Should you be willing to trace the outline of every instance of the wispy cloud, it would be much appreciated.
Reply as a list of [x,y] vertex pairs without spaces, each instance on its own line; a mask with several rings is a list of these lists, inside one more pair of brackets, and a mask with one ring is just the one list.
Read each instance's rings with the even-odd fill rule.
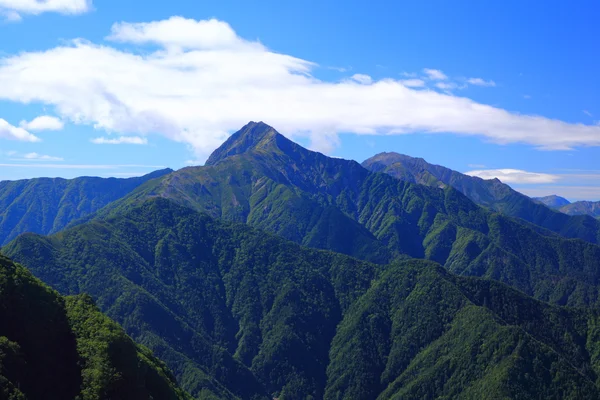
[[470,168],[481,169],[486,168],[486,165],[480,164],[468,164],[469,169]]
[[34,131],[40,131],[49,130],[53,131],[62,130],[65,124],[58,118],[52,116],[48,116],[39,116],[30,121],[21,121],[20,125],[22,128]]
[[493,80],[489,80],[487,81],[481,78],[471,78],[467,79],[467,82],[472,85],[487,87],[494,87],[497,85],[496,84]]
[[425,81],[421,79],[406,79],[404,80],[399,80],[400,84],[404,85],[404,86],[412,88],[425,87]]
[[593,114],[587,110],[582,110],[582,112],[586,115],[590,117],[593,117]]
[[38,15],[44,13],[50,12],[73,15],[86,13],[92,10],[92,0],[8,0],[0,0],[0,14],[10,21],[20,21],[23,15]]
[[447,90],[446,91],[455,89],[458,87],[457,84],[456,84],[452,82],[438,82],[434,85],[439,89],[443,90]]
[[[20,157],[11,158],[11,160],[16,161],[64,161],[63,157],[58,157],[46,155],[39,154],[34,152],[30,152],[32,153],[27,153]],[[16,152],[12,152],[11,156],[14,156]]]
[[132,168],[148,168],[159,169],[166,168],[165,166],[157,165],[124,164],[66,164],[38,163],[32,164],[10,163],[0,163],[0,167],[29,168],[38,168],[61,169],[96,169],[100,170],[107,169]]
[[538,185],[531,187],[515,187],[516,190],[530,197],[542,197],[550,195],[556,195],[567,198],[568,200],[573,201],[583,200],[596,201],[600,200],[600,186],[590,186],[568,185]]
[[370,84],[374,81],[373,80],[369,75],[363,74],[355,74],[350,78],[353,80],[359,83],[364,84]]
[[538,173],[515,169],[488,169],[486,170],[476,170],[465,172],[466,175],[478,177],[484,179],[498,179],[504,183],[539,184],[557,182],[560,178],[559,176],[545,173]]
[[0,138],[22,141],[31,142],[37,142],[41,140],[37,137],[26,130],[20,127],[13,126],[4,119],[0,118]]
[[446,80],[449,78],[441,71],[442,70],[425,68],[423,71],[428,78],[432,80]]
[[[113,28],[109,39],[148,47],[138,51],[129,46],[98,44],[80,40],[44,51],[26,52],[0,58],[0,99],[24,103],[38,102],[54,106],[62,119],[90,125],[122,136],[155,133],[192,146],[198,158],[203,158],[234,131],[251,120],[263,120],[288,136],[309,137],[312,148],[330,152],[339,142],[339,133],[350,132],[363,135],[421,133],[453,134],[484,137],[496,143],[526,143],[542,149],[562,150],[580,146],[600,146],[600,126],[570,123],[537,115],[526,115],[480,103],[466,97],[438,91],[407,87],[401,79],[385,78],[376,80],[366,76],[348,77],[337,82],[322,81],[311,75],[317,64],[290,55],[273,52],[261,43],[240,38],[226,22],[215,20],[201,21],[174,17],[166,20],[147,23],[118,23]],[[429,69],[424,72],[432,84],[449,81],[441,70]]]
[[127,144],[144,145],[148,143],[147,139],[142,137],[134,136],[119,136],[121,137],[113,138],[100,137],[92,139],[91,138],[91,142],[95,144]]
[[186,165],[191,166],[203,165],[204,163],[204,161],[202,160],[186,160],[185,163]]

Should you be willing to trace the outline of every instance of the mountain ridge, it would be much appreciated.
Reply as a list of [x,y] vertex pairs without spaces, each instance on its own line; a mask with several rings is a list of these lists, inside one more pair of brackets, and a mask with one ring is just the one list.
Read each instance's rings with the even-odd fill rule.
[[47,234],[59,231],[78,219],[91,214],[115,200],[123,196],[144,183],[171,173],[172,169],[165,169],[155,171],[140,177],[128,178],[114,178],[80,177],[72,179],[54,178],[40,178],[12,181],[0,181],[0,246],[7,243],[21,233],[28,232]]
[[444,167],[431,164],[422,159],[417,159],[396,153],[382,153],[364,161],[362,165],[371,170],[383,172],[400,179],[432,186],[442,183],[455,188],[476,203],[509,216],[519,218],[556,233],[566,238],[577,238],[596,244],[600,244],[600,221],[586,215],[568,215],[552,209],[514,190],[509,186],[497,179],[487,180],[476,177],[472,177]]
[[[258,133],[259,140],[245,142],[244,151],[221,158],[214,165],[186,168],[150,182],[93,215],[101,220],[124,213],[137,202],[153,198],[166,198],[190,209],[206,213],[211,217],[247,224],[309,247],[334,251],[379,264],[386,264],[400,258],[425,258],[439,263],[454,273],[486,277],[502,281],[539,299],[566,305],[592,305],[599,301],[596,285],[600,271],[600,247],[580,241],[568,240],[522,220],[508,217],[483,208],[452,187],[433,188],[396,179],[384,173],[371,172],[354,161],[331,158],[296,145],[266,125],[260,129],[268,133],[268,147],[251,145],[266,143]],[[229,144],[245,140],[241,132],[222,147],[226,155]]]

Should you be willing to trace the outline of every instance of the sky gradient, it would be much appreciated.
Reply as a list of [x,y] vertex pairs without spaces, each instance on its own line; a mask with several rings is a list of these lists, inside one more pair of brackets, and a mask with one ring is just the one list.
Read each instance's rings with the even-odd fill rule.
[[572,200],[600,200],[600,114],[597,40],[600,30],[595,17],[600,10],[598,2],[496,2],[446,1],[366,2],[254,2],[198,2],[175,0],[169,2],[52,0],[41,3],[31,0],[0,0],[0,179],[17,179],[41,176],[135,176],[163,167],[177,168],[202,162],[228,135],[251,120],[264,121],[300,144],[330,155],[361,161],[381,151],[396,151],[484,178],[496,177],[528,195],[558,194]]

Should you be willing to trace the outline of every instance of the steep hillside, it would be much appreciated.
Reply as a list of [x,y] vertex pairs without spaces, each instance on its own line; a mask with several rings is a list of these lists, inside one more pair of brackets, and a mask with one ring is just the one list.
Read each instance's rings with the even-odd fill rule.
[[3,250],[28,265],[40,277],[64,293],[90,292],[101,309],[123,325],[131,336],[151,349],[171,367],[182,386],[201,399],[209,390],[221,398],[339,399],[534,398],[566,399],[598,398],[598,318],[595,313],[560,308],[535,301],[500,283],[453,276],[435,263],[415,260],[389,266],[377,266],[334,253],[311,250],[248,227],[216,220],[164,199],[158,198],[130,205],[128,212],[74,227],[47,238],[31,234],[21,236]]
[[152,179],[160,177],[172,172],[169,168],[138,177],[125,179],[111,178],[83,177],[68,180],[59,178],[41,178],[13,181],[0,181],[0,245],[7,243],[21,233],[28,232],[47,234],[56,232],[66,227],[70,222],[88,215],[103,207],[113,201],[127,194],[140,185]]
[[135,344],[118,325],[99,312],[89,296],[82,295],[65,299],[32,276],[26,269],[0,255],[0,398],[5,399],[153,399],[185,399],[189,398],[178,386],[169,370],[146,349]]
[[489,180],[468,176],[441,166],[430,164],[420,158],[415,158],[395,153],[381,153],[363,162],[364,167],[375,172],[383,172],[400,179],[436,187],[444,186],[451,186],[462,193],[476,203],[509,216],[517,217],[568,238],[576,238],[600,245],[600,222],[588,215],[576,215],[570,216],[551,209],[540,203],[514,190],[497,179]]
[[403,257],[426,258],[440,263],[452,272],[498,279],[540,299],[571,305],[595,304],[599,301],[596,286],[600,273],[600,248],[580,241],[566,240],[523,222],[491,212],[479,206],[451,187],[440,189],[398,180],[386,174],[370,172],[353,161],[332,158],[307,150],[285,138],[265,123],[251,123],[232,136],[210,158],[207,166],[185,168],[148,184],[99,212],[98,218],[122,214],[138,201],[155,197],[168,198],[186,207],[207,213],[213,217],[246,223],[307,246],[335,251],[380,264]]

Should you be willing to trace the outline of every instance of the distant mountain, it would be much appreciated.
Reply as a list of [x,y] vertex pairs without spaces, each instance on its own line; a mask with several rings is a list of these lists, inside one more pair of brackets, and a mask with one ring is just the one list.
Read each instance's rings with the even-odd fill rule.
[[190,398],[178,386],[169,370],[145,348],[135,344],[118,325],[99,312],[88,295],[64,298],[32,276],[26,269],[0,255],[0,398],[5,399],[143,399],[186,399]]
[[[305,246],[335,251],[375,263],[384,264],[402,257],[423,258],[438,262],[454,273],[497,279],[539,299],[567,305],[595,305],[599,300],[596,283],[600,276],[600,247],[580,241],[566,240],[553,233],[522,221],[494,213],[478,206],[454,188],[433,188],[396,179],[384,173],[373,173],[353,161],[332,158],[307,150],[285,138],[268,125],[261,123],[251,123],[230,137],[211,157],[207,166],[185,168],[149,183],[111,204],[94,215],[100,219],[123,214],[139,201],[157,197],[170,199],[183,206],[206,213],[213,217],[249,224]],[[535,203],[523,196],[530,203],[549,212],[547,207]],[[563,218],[574,218],[558,213],[552,213]]]
[[[556,307],[532,299],[498,282],[453,276],[433,262],[412,260],[389,266],[379,266],[330,252],[311,250],[244,225],[215,220],[164,198],[156,198],[128,203],[128,208],[102,221],[94,220],[48,237],[24,234],[2,250],[26,264],[40,277],[65,294],[89,292],[104,311],[121,323],[134,338],[150,347],[171,366],[181,384],[198,398],[287,399],[462,398],[564,399],[598,398],[600,319],[596,312]],[[477,246],[465,236],[460,246]],[[541,261],[544,269],[552,268]]]
[[577,215],[569,216],[563,213],[553,210],[538,202],[514,190],[509,186],[497,179],[487,180],[462,174],[444,167],[427,163],[425,160],[395,153],[381,153],[363,162],[364,167],[375,172],[383,172],[402,180],[438,187],[451,186],[462,193],[477,204],[513,217],[517,217],[567,238],[576,238],[600,245],[600,222],[587,215]]
[[559,209],[564,206],[571,204],[568,200],[562,197],[555,195],[549,195],[551,196],[539,197],[534,198],[532,199],[547,206],[554,209]]
[[559,208],[559,211],[569,215],[588,215],[596,218],[600,218],[600,201],[593,202],[591,201],[577,201]]
[[0,181],[0,245],[7,243],[21,233],[28,232],[47,234],[56,232],[64,228],[73,221],[86,216],[94,212],[115,200],[127,194],[142,184],[152,179],[160,177],[173,171],[169,169],[164,169],[139,177],[124,179],[113,178],[81,177],[73,179],[49,178],[41,178],[13,181]]
[[567,200],[561,197],[554,195],[538,198],[534,198],[534,200],[546,205],[549,207],[568,215],[587,215],[596,218],[600,218],[600,201],[595,202],[589,201],[579,201],[571,203]]

